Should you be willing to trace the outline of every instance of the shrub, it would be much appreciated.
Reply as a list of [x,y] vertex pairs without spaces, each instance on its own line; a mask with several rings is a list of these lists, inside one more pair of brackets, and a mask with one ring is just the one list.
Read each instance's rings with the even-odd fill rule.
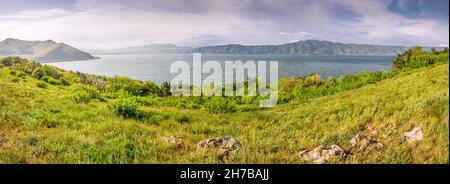
[[126,93],[124,94],[137,95],[142,95],[143,91],[143,85],[141,81],[135,80],[128,77],[118,76],[109,79],[105,87],[105,90],[109,92],[117,92],[121,91]]
[[14,70],[13,70],[9,72],[9,74],[14,76],[18,73]]
[[143,86],[142,91],[143,95],[154,95],[159,96],[163,93],[162,92],[158,85],[153,82],[149,81],[145,81],[143,84]]
[[170,87],[170,83],[166,82],[163,82],[165,83],[161,84],[160,88],[161,90],[162,96],[170,96],[171,94]]
[[22,72],[19,72],[17,76],[17,77],[21,78],[25,78],[26,76],[26,74]]
[[48,81],[49,84],[56,85],[62,85],[61,81],[57,79],[50,78]]
[[41,81],[42,80],[46,82],[49,82],[50,78],[51,79],[53,78],[49,76],[45,76],[41,77]]
[[180,123],[185,123],[190,122],[191,119],[190,118],[188,115],[181,114],[178,114],[174,115],[175,122],[176,121]]
[[37,87],[46,89],[48,86],[45,82],[40,81],[39,80],[36,84]]
[[15,83],[16,83],[20,81],[19,78],[15,77],[13,79],[12,77],[12,82]]
[[223,97],[212,97],[212,98],[206,101],[203,106],[208,112],[213,113],[229,113],[236,112],[236,103],[233,101]]
[[108,101],[108,108],[114,112],[117,115],[127,118],[137,117],[138,115],[138,105],[135,99],[129,98],[118,98],[120,99],[116,99]]
[[60,79],[62,85],[67,86],[71,85],[70,84],[70,83],[67,79],[63,78]]
[[75,92],[73,92],[73,99],[78,103],[87,103],[94,99],[99,99],[97,100],[103,101],[104,100],[96,89],[85,86],[84,86],[77,88]]
[[55,79],[59,79],[62,75],[60,72],[60,69],[57,68],[52,66],[47,65],[43,65],[41,68],[45,73],[45,75],[50,76]]
[[38,68],[34,70],[32,74],[32,76],[38,79],[40,79],[45,76],[46,76],[46,74],[44,70],[40,68]]

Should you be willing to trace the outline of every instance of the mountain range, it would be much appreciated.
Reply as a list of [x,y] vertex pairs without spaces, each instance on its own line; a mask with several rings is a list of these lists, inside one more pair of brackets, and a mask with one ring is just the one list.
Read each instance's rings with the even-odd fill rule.
[[[311,40],[307,40],[284,44],[276,45],[246,45],[234,44],[222,45],[199,47],[195,48],[178,46],[173,44],[151,44],[147,45],[108,50],[95,49],[82,51],[63,43],[57,43],[51,40],[41,41],[28,41],[9,38],[0,43],[0,57],[9,56],[19,56],[43,62],[73,61],[82,60],[99,59],[91,55],[124,54],[188,54],[196,52],[206,54],[227,54],[242,55],[253,54],[262,55],[266,54],[271,55],[290,55],[294,56],[315,55],[396,55],[410,48],[406,46],[390,46],[363,44],[349,44],[327,41]],[[425,47],[426,51],[432,47]]]
[[96,59],[99,57],[95,57],[88,53],[79,50],[75,48],[64,43],[57,43],[51,40],[41,41],[28,41],[10,38],[0,41],[0,57],[11,56],[19,56],[30,59],[38,61],[42,63],[49,62],[68,61],[85,60]]
[[276,45],[247,45],[233,44],[209,46],[193,48],[187,47],[182,47],[171,44],[153,44],[141,46],[109,50],[89,50],[88,52],[95,54],[187,54],[195,52],[206,54],[234,54],[238,55],[247,54],[261,54],[284,55],[354,55],[395,55],[404,51],[410,47],[403,46],[388,46],[364,44],[346,44],[337,42],[313,40],[306,40],[291,43]]

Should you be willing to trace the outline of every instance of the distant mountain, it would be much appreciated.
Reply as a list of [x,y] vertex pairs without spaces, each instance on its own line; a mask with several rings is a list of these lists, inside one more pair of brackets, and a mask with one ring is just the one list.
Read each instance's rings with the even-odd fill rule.
[[[95,54],[189,54],[195,52],[206,54],[233,54],[237,55],[254,54],[290,55],[395,55],[404,51],[411,47],[401,46],[388,46],[364,44],[347,44],[336,42],[313,40],[305,40],[291,43],[276,45],[249,45],[251,46],[237,44],[233,44],[201,47],[196,48],[182,47],[172,44],[153,44],[144,46],[132,47],[110,50],[91,50],[88,52]],[[432,48],[430,47],[425,47],[426,51]]]
[[408,47],[402,46],[388,46],[360,44],[347,44],[336,42],[312,40],[306,40],[297,42],[279,45],[260,45],[248,46],[236,44],[223,45],[202,47],[194,49],[194,52],[198,52],[206,54],[265,54],[288,55],[395,55],[409,48]]
[[36,60],[40,62],[47,62],[70,61],[96,59],[98,58],[88,53],[79,50],[66,44],[62,43],[57,43],[51,40],[43,41],[28,41],[9,38],[0,43],[0,56],[19,56],[27,58]]
[[133,47],[129,47],[117,49],[109,50],[90,50],[90,53],[97,54],[188,54],[192,53],[192,48],[187,47],[183,47],[172,44],[151,44],[149,45],[139,46]]

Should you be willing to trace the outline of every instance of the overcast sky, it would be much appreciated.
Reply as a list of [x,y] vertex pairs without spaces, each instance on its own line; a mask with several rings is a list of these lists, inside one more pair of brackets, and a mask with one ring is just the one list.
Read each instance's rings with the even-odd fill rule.
[[155,43],[172,43],[184,46],[198,46],[234,43],[245,44],[278,44],[310,39],[337,41],[347,43],[362,43],[392,45],[425,45],[436,46],[449,44],[449,0],[127,0],[0,0],[0,40],[11,38],[30,40],[44,40],[51,39],[58,42],[65,42],[78,48],[89,49],[107,49]]

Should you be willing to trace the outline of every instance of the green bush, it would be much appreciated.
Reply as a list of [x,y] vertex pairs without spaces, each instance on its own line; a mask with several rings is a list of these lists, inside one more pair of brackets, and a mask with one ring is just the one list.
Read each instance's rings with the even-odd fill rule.
[[46,65],[44,65],[40,68],[44,71],[45,75],[50,76],[55,79],[59,79],[62,75],[60,72],[60,69],[57,68],[52,66]]
[[33,71],[32,76],[38,79],[40,79],[45,76],[46,76],[46,74],[44,70],[40,68],[37,68]]
[[45,76],[41,77],[41,81],[42,80],[46,82],[49,82],[50,78],[51,79],[53,78],[49,76]]
[[61,81],[57,79],[50,78],[48,81],[49,84],[56,85],[62,85]]
[[87,103],[94,99],[97,99],[101,101],[104,101],[104,99],[102,98],[100,93],[95,89],[90,87],[84,86],[80,86],[82,87],[78,87],[73,93],[73,99],[78,103]]
[[18,73],[14,70],[13,70],[9,72],[9,74],[14,76]]
[[114,112],[117,115],[127,118],[137,117],[138,115],[138,104],[135,99],[131,98],[118,98],[120,99],[115,99],[108,101],[108,108]]
[[12,77],[12,82],[15,83],[19,82],[21,80],[19,78],[15,77],[13,79]]
[[45,88],[45,90],[48,86],[47,83],[40,81],[39,80],[36,84],[37,87],[41,88]]
[[236,102],[235,102],[224,97],[212,97],[204,103],[203,107],[209,112],[212,113],[229,113],[236,112]]
[[26,74],[23,72],[19,72],[17,75],[17,77],[22,78],[26,78]]
[[67,79],[63,78],[60,79],[62,85],[67,86],[71,85],[70,84],[70,83]]
[[160,96],[162,93],[161,89],[159,87],[156,83],[149,81],[145,81],[143,84],[142,90],[142,94],[145,95],[151,95]]

